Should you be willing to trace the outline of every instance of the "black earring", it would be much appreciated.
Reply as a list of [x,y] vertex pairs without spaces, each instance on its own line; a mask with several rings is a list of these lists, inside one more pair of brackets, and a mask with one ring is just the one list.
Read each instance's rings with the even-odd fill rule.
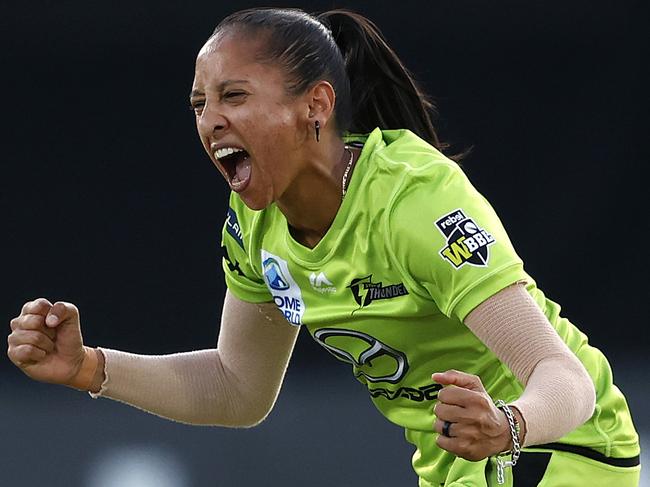
[[320,123],[317,119],[314,124],[315,128],[316,141],[319,142],[320,138]]

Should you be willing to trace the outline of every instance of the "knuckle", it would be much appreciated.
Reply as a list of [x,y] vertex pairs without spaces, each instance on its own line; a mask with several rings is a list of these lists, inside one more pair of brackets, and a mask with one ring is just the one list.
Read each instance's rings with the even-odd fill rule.
[[14,317],[10,322],[10,327],[12,331],[16,330],[20,325],[21,319],[20,317]]
[[14,350],[10,347],[8,350],[7,354],[10,361],[16,365],[18,365],[18,361],[16,357],[15,350]]
[[42,307],[47,303],[49,303],[45,298],[39,297],[38,297],[26,303],[23,308],[23,312],[35,310]]
[[12,348],[10,352],[10,357],[11,359],[16,365],[21,366],[21,362],[23,362],[25,358],[25,352],[24,347],[20,345],[15,345],[17,346],[12,346]]
[[28,347],[28,355],[29,359],[34,360],[39,360],[43,358],[46,354],[47,353],[34,345],[30,344],[26,344],[25,346]]
[[37,345],[39,341],[38,334],[39,336],[38,332],[30,331],[23,331],[20,335],[20,340],[22,344],[29,345]]
[[17,346],[17,348],[21,356],[26,356],[32,353],[33,346],[27,343],[22,343]]
[[484,431],[489,429],[491,421],[489,419],[486,415],[482,414],[477,419],[477,425],[480,430]]
[[24,316],[21,322],[20,328],[24,330],[32,330],[37,329],[43,326],[44,322],[44,317],[40,315],[29,314],[29,315]]
[[477,405],[486,410],[491,410],[492,406],[492,401],[483,395],[478,395],[476,401]]
[[475,427],[470,427],[467,431],[468,440],[470,445],[474,445],[475,444],[479,441],[481,440],[482,436],[479,429]]
[[480,383],[480,378],[476,375],[474,374],[464,373],[465,377],[466,375],[467,380],[473,383]]

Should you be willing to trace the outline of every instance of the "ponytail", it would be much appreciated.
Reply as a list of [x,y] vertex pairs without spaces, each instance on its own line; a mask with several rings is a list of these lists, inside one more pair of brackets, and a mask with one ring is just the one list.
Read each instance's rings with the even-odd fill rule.
[[393,50],[388,45],[376,25],[361,15],[345,10],[333,10],[314,16],[297,9],[257,8],[235,12],[221,21],[214,31],[214,36],[231,29],[250,35],[264,35],[264,47],[259,56],[260,60],[277,63],[284,69],[287,81],[286,90],[291,95],[301,94],[319,80],[327,80],[332,84],[337,96],[334,118],[339,132],[367,133],[378,127],[385,129],[408,129],[439,149],[443,148],[432,125],[431,114],[435,112],[433,104],[421,90]]
[[347,130],[357,133],[366,133],[377,127],[385,129],[408,129],[439,149],[443,149],[432,123],[431,114],[435,114],[434,105],[417,84],[410,73],[387,42],[375,24],[361,15],[345,10],[333,10],[317,15],[318,19],[331,30],[332,35],[344,58],[345,68],[350,81],[350,105],[351,119]]

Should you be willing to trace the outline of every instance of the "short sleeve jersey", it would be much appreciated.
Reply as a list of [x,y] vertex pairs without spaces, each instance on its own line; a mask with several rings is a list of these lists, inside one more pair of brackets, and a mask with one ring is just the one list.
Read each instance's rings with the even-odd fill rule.
[[292,239],[286,219],[274,204],[261,211],[249,210],[233,192],[223,233],[224,269],[228,290],[247,302],[274,302],[292,325],[305,326],[314,339],[336,358],[351,365],[354,375],[366,388],[376,408],[392,422],[405,428],[407,439],[417,447],[412,463],[421,480],[440,486],[455,457],[435,445],[433,404],[441,387],[430,380],[433,372],[455,369],[478,375],[492,398],[512,401],[521,395],[524,386],[462,322],[469,312],[486,299],[513,283],[523,282],[565,342],[585,364],[596,385],[599,400],[595,416],[560,441],[590,447],[606,455],[627,456],[638,454],[638,442],[623,395],[612,383],[610,367],[601,352],[588,345],[586,336],[559,314],[559,306],[545,297],[523,266],[493,208],[473,186],[457,164],[407,130],[383,131],[376,129],[368,135],[347,137],[347,143],[364,143],[347,192],[328,232],[312,250]]

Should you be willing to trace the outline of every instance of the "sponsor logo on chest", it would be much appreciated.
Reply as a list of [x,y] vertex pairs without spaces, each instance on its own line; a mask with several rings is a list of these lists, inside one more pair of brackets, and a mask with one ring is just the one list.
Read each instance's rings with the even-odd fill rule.
[[261,253],[262,267],[265,281],[275,303],[289,323],[298,326],[302,324],[302,320],[305,310],[305,306],[300,288],[290,274],[287,263],[284,259],[262,249]]
[[337,290],[322,271],[318,274],[312,272],[309,277],[309,280],[312,288],[316,291],[322,294],[331,293],[336,293]]
[[385,285],[381,282],[372,283],[372,274],[365,277],[353,279],[351,283],[348,287],[351,291],[356,302],[360,308],[368,306],[374,301],[395,298],[409,294],[403,283]]

